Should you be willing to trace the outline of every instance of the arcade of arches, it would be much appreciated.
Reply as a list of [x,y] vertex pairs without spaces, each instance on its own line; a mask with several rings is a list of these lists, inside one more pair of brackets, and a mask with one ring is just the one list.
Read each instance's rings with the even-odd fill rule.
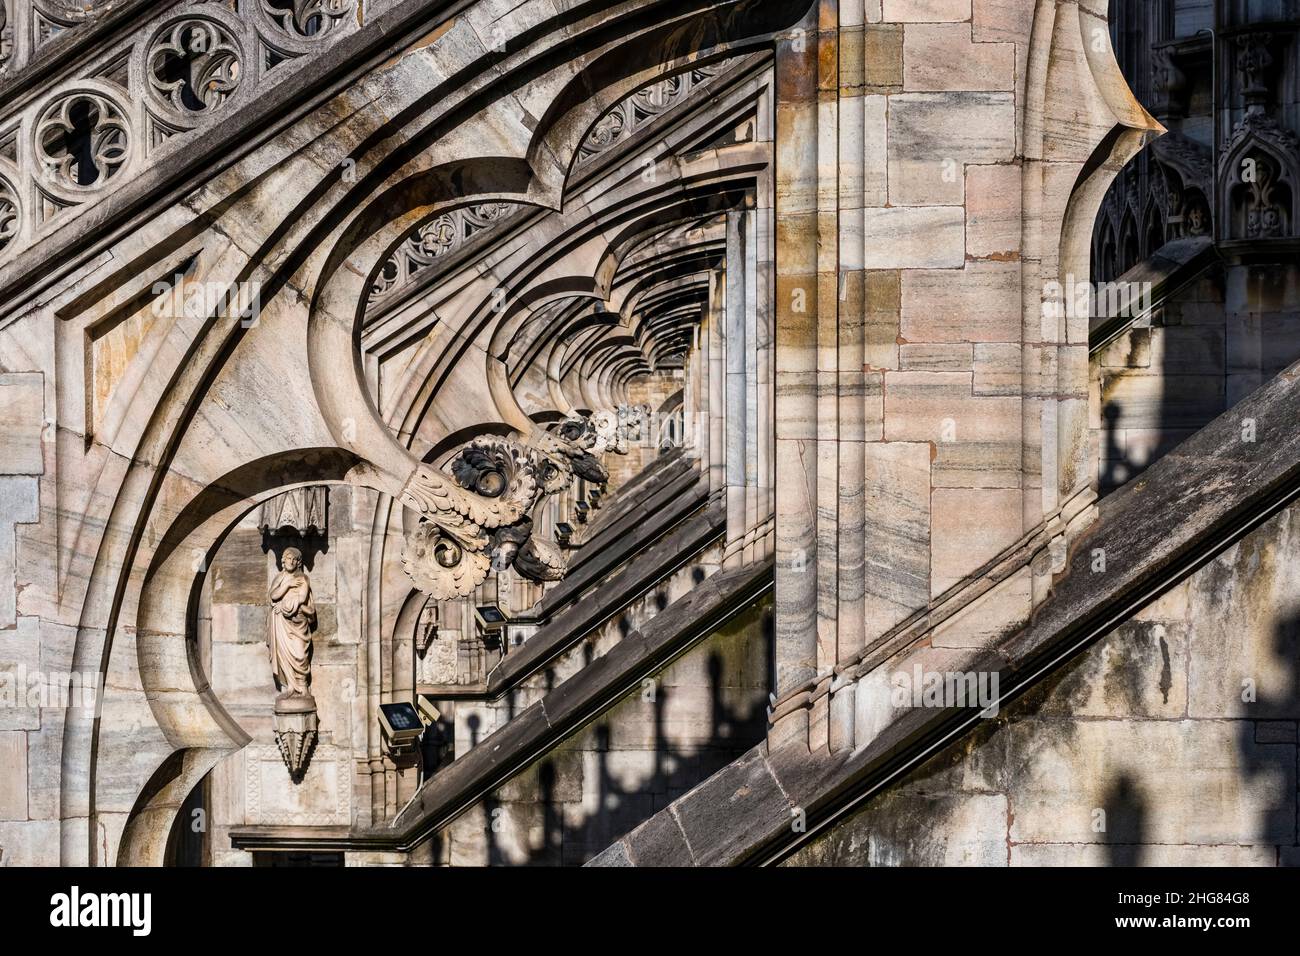
[[[1092,279],[1146,281],[1210,220],[1230,221],[1228,286],[1296,307],[1300,286],[1266,267],[1276,250],[1295,250],[1295,139],[1250,71],[1236,73],[1249,99],[1220,132],[1232,158],[1260,157],[1271,179],[1124,217],[1124,178],[1174,169],[1196,149],[1143,151],[1180,120],[1124,78],[1138,44],[1115,44],[1106,0],[380,0],[73,3],[3,0],[0,82],[0,865],[645,865],[1155,862],[1286,862],[1296,850],[1295,551],[1289,502],[1300,487],[1299,380],[1281,360],[1213,368],[1235,391],[1197,421],[1135,425],[1134,410],[1177,403],[1179,332],[1198,323],[1185,283],[1163,274],[1149,308],[1104,314],[1072,294]],[[1172,18],[1155,45],[1193,56]],[[1114,435],[1144,455],[1115,472]]]

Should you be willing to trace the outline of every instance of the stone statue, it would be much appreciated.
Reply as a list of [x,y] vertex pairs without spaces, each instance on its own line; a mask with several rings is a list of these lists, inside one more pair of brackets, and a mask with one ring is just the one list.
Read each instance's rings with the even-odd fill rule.
[[278,701],[288,698],[309,698],[310,662],[312,647],[311,633],[316,627],[316,613],[309,578],[303,569],[301,552],[295,548],[287,548],[282,555],[282,570],[274,577],[269,590],[271,605],[268,620],[267,638],[271,666],[280,695]]

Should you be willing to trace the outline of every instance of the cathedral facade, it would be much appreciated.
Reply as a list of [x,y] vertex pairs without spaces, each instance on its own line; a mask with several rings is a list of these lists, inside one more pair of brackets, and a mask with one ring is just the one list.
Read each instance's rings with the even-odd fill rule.
[[24,866],[1002,865],[1296,862],[1299,575],[1291,505],[1300,490],[1300,306],[1297,0],[206,0],[0,0],[0,865]]

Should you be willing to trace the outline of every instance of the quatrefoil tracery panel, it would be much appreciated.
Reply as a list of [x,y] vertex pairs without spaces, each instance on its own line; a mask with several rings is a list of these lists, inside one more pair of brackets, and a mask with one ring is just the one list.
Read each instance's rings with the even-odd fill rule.
[[244,55],[239,43],[226,26],[208,17],[178,20],[164,28],[155,39],[146,57],[146,75],[152,91],[177,114],[188,115],[215,112],[232,97],[239,85],[244,71]]
[[62,94],[45,106],[36,123],[33,139],[33,154],[41,171],[40,178],[43,189],[68,198],[99,190],[116,178],[130,162],[133,146],[129,109],[107,90],[107,84],[96,84]]

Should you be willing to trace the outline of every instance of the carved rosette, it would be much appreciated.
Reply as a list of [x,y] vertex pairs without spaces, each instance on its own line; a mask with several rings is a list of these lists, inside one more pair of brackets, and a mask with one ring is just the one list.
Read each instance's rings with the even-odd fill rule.
[[263,11],[287,37],[296,40],[315,39],[336,31],[345,25],[350,15],[354,15],[355,0],[258,0]]

